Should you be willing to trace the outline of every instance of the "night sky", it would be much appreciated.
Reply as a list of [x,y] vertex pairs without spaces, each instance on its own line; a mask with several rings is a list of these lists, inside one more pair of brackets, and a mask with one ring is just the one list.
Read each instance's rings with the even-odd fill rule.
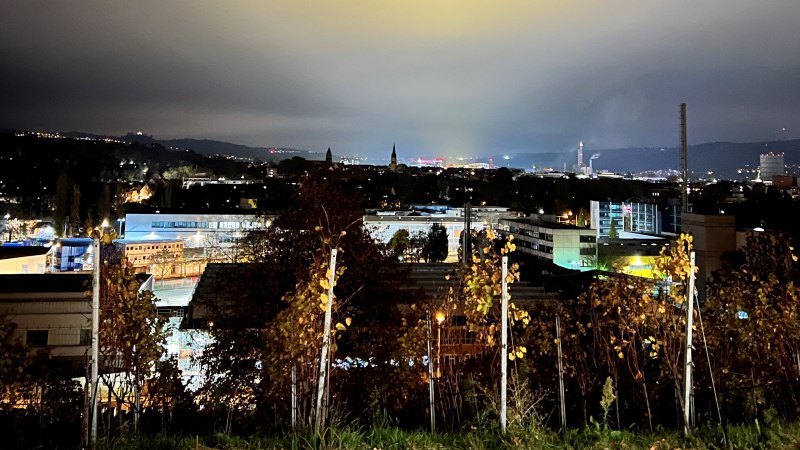
[[159,138],[210,138],[257,146],[279,146],[321,151],[331,146],[336,154],[358,154],[386,158],[394,141],[401,156],[444,156],[574,150],[581,139],[588,150],[618,147],[678,145],[678,104],[688,102],[690,143],[800,138],[800,1],[488,1],[301,1],[271,2],[141,1],[119,2],[81,1],[4,1],[0,11],[0,128],[64,131],[73,130],[117,135],[140,129]]

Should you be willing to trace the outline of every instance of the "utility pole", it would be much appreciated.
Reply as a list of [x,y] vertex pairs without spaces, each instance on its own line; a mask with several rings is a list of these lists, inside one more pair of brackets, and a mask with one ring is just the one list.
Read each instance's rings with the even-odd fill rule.
[[333,248],[331,254],[329,268],[330,273],[329,280],[328,298],[324,320],[323,338],[319,369],[318,389],[316,403],[315,432],[319,434],[324,421],[322,411],[323,396],[325,389],[325,383],[327,376],[328,357],[330,342],[330,331],[332,319],[332,304],[334,295],[333,290],[335,281],[337,249]]
[[695,277],[694,273],[695,267],[695,251],[690,252],[690,275],[686,301],[687,303],[687,318],[686,341],[685,376],[684,405],[684,436],[690,435],[690,423],[692,399],[692,380],[693,371],[692,350],[692,336],[694,295],[695,283]]
[[100,238],[93,238],[93,277],[92,286],[93,290],[92,301],[92,321],[91,325],[92,329],[91,366],[91,409],[90,413],[91,417],[90,430],[90,444],[93,448],[96,444],[97,432],[98,391],[99,365],[99,314],[100,292],[100,271],[101,267],[100,254]]
[[505,433],[507,424],[507,372],[508,350],[507,344],[508,336],[508,288],[507,284],[508,256],[502,256],[502,280],[501,303],[501,369],[500,392],[501,396],[500,405],[501,432]]

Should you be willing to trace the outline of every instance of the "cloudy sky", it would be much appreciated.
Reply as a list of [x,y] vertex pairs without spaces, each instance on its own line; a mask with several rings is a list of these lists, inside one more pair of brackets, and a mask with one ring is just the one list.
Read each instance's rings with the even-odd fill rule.
[[591,149],[631,146],[675,146],[678,142],[678,104],[688,103],[689,143],[800,138],[800,2],[793,0],[518,1],[427,0],[383,1],[148,1],[114,2],[82,0],[4,2],[0,19],[0,128],[75,130],[107,134],[141,130],[161,138],[189,137],[218,139],[258,146],[281,146],[320,151],[331,145],[336,153],[385,157],[395,140],[401,156],[444,156],[574,150],[580,139]]

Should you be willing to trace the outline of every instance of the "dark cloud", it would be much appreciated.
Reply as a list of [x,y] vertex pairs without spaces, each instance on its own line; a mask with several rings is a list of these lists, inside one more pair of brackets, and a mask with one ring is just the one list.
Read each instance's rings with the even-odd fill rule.
[[779,129],[800,130],[800,60],[800,34],[795,32],[800,3],[793,1],[754,2],[719,0],[692,4],[669,1],[547,2],[292,2],[74,2],[19,2],[5,7],[0,22],[0,68],[4,81],[0,86],[0,127],[121,133],[140,128],[161,137],[209,137],[256,145],[280,145],[319,150],[332,146],[342,152],[383,157],[394,140],[408,156],[567,150],[579,140],[594,148],[636,145],[664,146],[677,144],[678,104],[689,103],[690,141],[780,139]]

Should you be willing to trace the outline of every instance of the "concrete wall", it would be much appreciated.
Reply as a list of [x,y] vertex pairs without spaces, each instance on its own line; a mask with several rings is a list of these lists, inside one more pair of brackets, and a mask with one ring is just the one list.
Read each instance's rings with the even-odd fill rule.
[[0,259],[0,274],[32,274],[36,273],[41,274],[45,272],[46,264],[46,255],[42,254],[43,255],[27,256],[14,258]]
[[696,263],[698,267],[697,287],[700,300],[705,299],[706,291],[706,284],[713,272],[721,268],[721,258],[724,253],[734,252],[737,248],[737,239],[734,216],[720,215],[706,215],[690,213],[682,213],[682,232],[691,234],[693,238],[693,244],[696,254]]

